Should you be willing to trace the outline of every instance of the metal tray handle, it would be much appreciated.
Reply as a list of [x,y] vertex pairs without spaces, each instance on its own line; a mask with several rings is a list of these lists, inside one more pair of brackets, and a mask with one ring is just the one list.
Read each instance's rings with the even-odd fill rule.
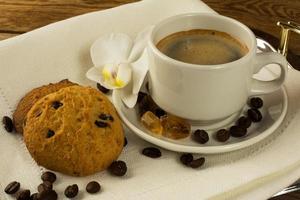
[[277,25],[281,27],[281,34],[279,46],[277,51],[285,56],[287,56],[288,50],[288,45],[289,41],[290,31],[292,31],[298,34],[300,34],[300,25],[294,22],[289,21],[287,22],[288,23],[279,21],[278,23],[277,21]]

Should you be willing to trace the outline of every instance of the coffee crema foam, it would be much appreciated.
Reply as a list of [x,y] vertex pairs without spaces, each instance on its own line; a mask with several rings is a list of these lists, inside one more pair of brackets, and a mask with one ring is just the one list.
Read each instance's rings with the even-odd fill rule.
[[247,46],[243,44],[233,37],[227,33],[214,30],[198,29],[193,29],[193,30],[177,32],[170,35],[164,38],[157,43],[157,48],[164,54],[172,58],[186,63],[204,65],[212,65],[228,63],[239,59],[245,55],[248,51]]

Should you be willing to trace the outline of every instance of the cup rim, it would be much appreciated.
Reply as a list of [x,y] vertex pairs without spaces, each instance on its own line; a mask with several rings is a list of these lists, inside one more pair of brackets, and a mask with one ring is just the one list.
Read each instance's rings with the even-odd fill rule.
[[[254,34],[247,26],[240,22],[232,18],[217,14],[213,13],[185,13],[183,14],[175,15],[162,20],[155,25],[154,26],[151,31],[148,43],[148,45],[154,52],[156,54],[164,60],[164,61],[171,62],[176,65],[185,66],[183,67],[191,68],[195,68],[198,70],[207,70],[225,68],[230,68],[230,66],[235,66],[231,64],[237,64],[242,63],[256,52],[256,39]],[[171,21],[175,20],[179,18],[187,17],[188,16],[192,17],[195,16],[204,16],[222,19],[227,21],[231,23],[235,23],[237,24],[242,28],[251,36],[251,49],[247,46],[249,50],[246,55],[245,55],[237,60],[230,62],[221,64],[217,64],[205,65],[188,63],[177,60],[170,57],[164,54],[158,49],[154,43],[154,36],[159,29],[160,28]]]

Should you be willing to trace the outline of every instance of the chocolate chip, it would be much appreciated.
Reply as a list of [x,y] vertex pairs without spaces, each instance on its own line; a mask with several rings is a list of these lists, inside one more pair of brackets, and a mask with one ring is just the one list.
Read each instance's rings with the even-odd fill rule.
[[45,190],[52,190],[52,186],[53,187],[51,182],[47,181],[45,181],[39,185],[38,188],[37,187],[39,193],[40,193]]
[[54,131],[49,129],[47,133],[47,134],[46,138],[50,138],[55,135],[55,132]]
[[127,167],[125,162],[120,160],[118,161],[113,161],[111,165],[109,166],[108,170],[114,175],[119,176],[123,176],[125,175],[127,171]]
[[89,193],[93,194],[96,193],[100,191],[101,187],[99,183],[95,181],[91,181],[93,182],[89,182],[86,187],[86,191]]
[[2,120],[2,122],[6,131],[8,132],[12,132],[13,130],[13,123],[11,118],[7,116],[4,116]]
[[95,123],[96,126],[100,128],[104,128],[108,126],[109,125],[105,122],[100,121],[96,120]]
[[248,116],[252,121],[253,122],[260,122],[262,119],[262,115],[259,110],[255,109],[251,108],[253,109],[249,109],[247,112]]
[[64,193],[67,198],[75,198],[73,197],[77,196],[78,192],[79,191],[78,186],[77,184],[72,184],[74,185],[70,185],[65,189]]
[[107,94],[110,90],[104,87],[99,83],[97,83],[97,86],[98,90],[105,94]]
[[138,95],[137,103],[140,103],[145,96],[147,96],[147,94],[143,92],[139,92]]
[[166,112],[160,108],[156,108],[154,114],[159,118],[167,114],[166,113]]
[[103,113],[99,115],[99,118],[102,120],[107,120],[114,121],[114,120],[112,116],[108,114],[103,114]]
[[185,153],[187,154],[182,154],[180,157],[181,164],[182,163],[185,165],[189,165],[193,160],[193,155],[190,153]]
[[217,131],[216,135],[216,139],[220,142],[224,142],[228,140],[230,138],[230,134],[228,130],[224,129],[221,129]]
[[41,177],[42,180],[45,181],[49,181],[50,183],[54,183],[56,179],[56,175],[52,172],[48,171],[46,172],[44,172]]
[[29,200],[30,198],[30,190],[23,190],[19,192],[18,192],[16,196],[16,199],[19,200]]
[[30,200],[38,200],[38,193],[34,193],[30,196]]
[[123,144],[124,147],[127,146],[128,142],[127,138],[125,136],[124,138],[124,146]]
[[263,105],[263,100],[261,98],[257,97],[254,97],[250,99],[250,107],[253,108],[258,109],[262,107]]
[[189,163],[188,166],[190,166],[192,168],[198,168],[202,166],[205,162],[205,158],[203,157],[196,159]]
[[43,111],[39,110],[37,112],[36,110],[35,116],[38,117],[43,113],[41,112]]
[[62,103],[58,101],[54,101],[52,104],[52,107],[55,109],[57,109],[63,105]]
[[247,131],[248,130],[244,128],[239,126],[232,126],[229,131],[231,136],[236,137],[242,137],[246,135]]
[[20,183],[15,181],[14,181],[10,183],[6,186],[4,192],[5,190],[5,193],[9,194],[13,194],[17,192],[18,191],[20,187]]
[[37,195],[38,200],[57,200],[58,196],[56,192],[53,190],[47,190],[43,191]]
[[237,125],[243,128],[249,128],[250,127],[252,122],[250,118],[242,116],[242,117],[239,118],[237,122]]
[[158,148],[152,147],[146,147],[148,148],[144,148],[142,152],[142,154],[148,157],[155,158],[161,157],[161,152]]
[[199,143],[204,144],[208,142],[209,141],[209,137],[207,132],[205,130],[201,130],[199,129],[195,131],[193,135],[194,140],[198,142]]

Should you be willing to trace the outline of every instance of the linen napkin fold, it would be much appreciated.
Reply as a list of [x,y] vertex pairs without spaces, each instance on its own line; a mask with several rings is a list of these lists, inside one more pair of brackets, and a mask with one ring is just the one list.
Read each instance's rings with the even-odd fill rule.
[[[54,186],[59,194],[60,199],[65,199],[63,192],[67,185],[77,183],[80,189],[78,199],[139,199],[143,200],[152,199],[250,199],[249,195],[253,195],[254,199],[265,199],[300,176],[299,164],[300,156],[297,152],[300,146],[300,137],[297,133],[298,126],[299,94],[300,85],[296,82],[300,78],[298,73],[291,70],[286,85],[289,97],[289,109],[287,117],[273,136],[249,148],[225,154],[206,156],[207,161],[203,169],[195,170],[187,169],[179,163],[177,153],[163,150],[161,158],[154,160],[140,155],[140,151],[143,147],[151,145],[136,136],[127,129],[126,133],[129,143],[125,148],[120,158],[128,164],[128,173],[123,178],[110,176],[106,171],[87,177],[78,178],[58,174],[58,179]],[[0,42],[0,116],[11,114],[19,100],[26,92],[35,87],[66,78],[84,85],[96,85],[86,79],[84,75],[88,68],[92,66],[89,51],[91,45],[100,35],[115,32],[122,32],[134,37],[140,30],[149,25],[154,24],[164,18],[177,14],[189,12],[215,12],[199,0],[145,0],[140,2],[102,11],[95,12],[58,22],[17,37]],[[34,162],[27,151],[20,135],[7,134],[1,126],[0,131],[0,188],[0,199],[13,199],[2,192],[5,186],[11,181],[16,180],[20,181],[23,188],[28,188],[34,191],[40,182],[41,169]],[[101,183],[103,189],[98,195],[90,195],[84,192],[86,183],[94,179]]]

